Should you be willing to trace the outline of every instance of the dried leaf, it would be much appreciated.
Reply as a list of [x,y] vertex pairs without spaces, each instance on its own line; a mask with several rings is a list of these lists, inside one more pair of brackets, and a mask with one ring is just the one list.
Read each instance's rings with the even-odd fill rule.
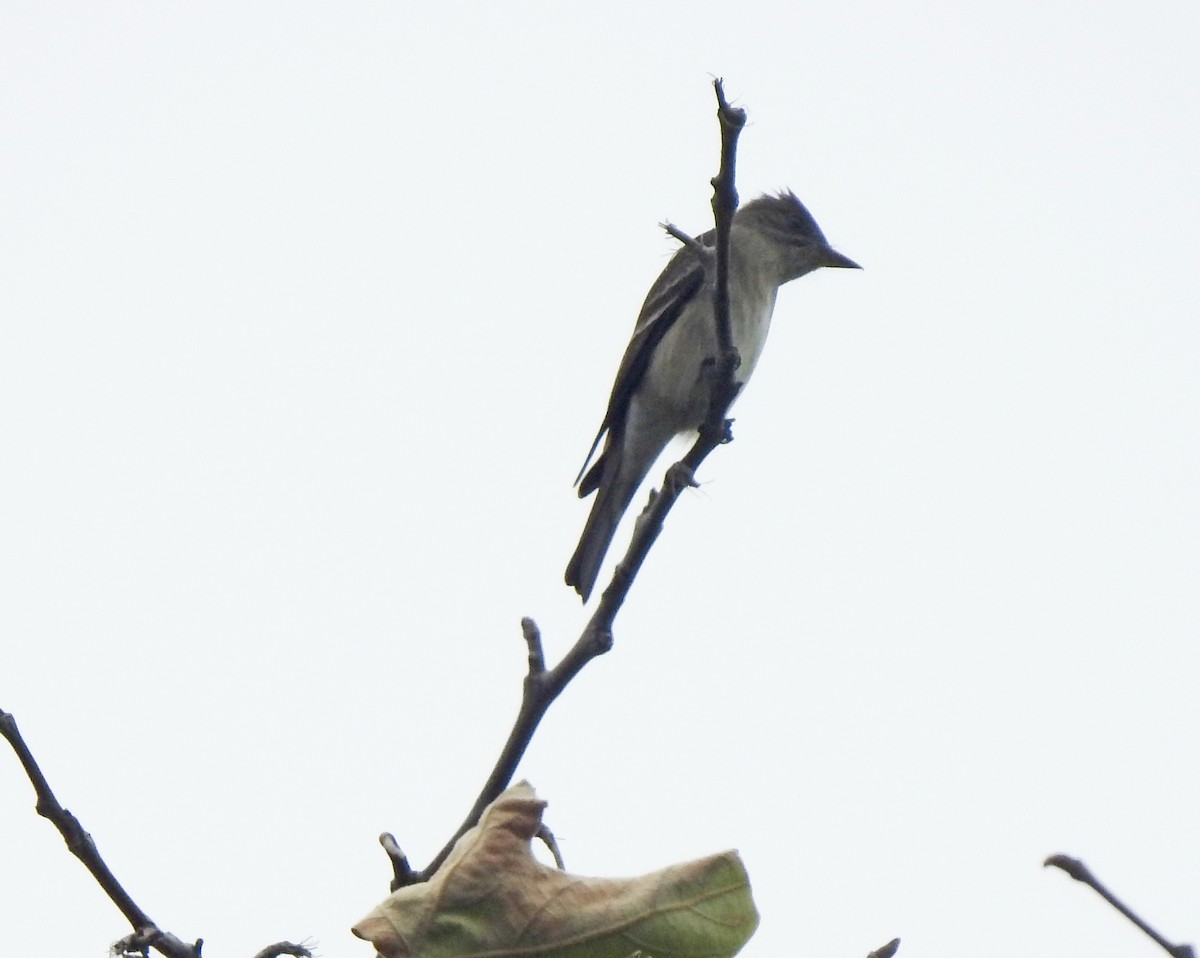
[[486,809],[478,825],[462,836],[449,857],[429,882],[399,889],[352,928],[354,935],[370,941],[384,958],[523,958],[625,958],[638,953],[647,958],[729,958],[741,948],[757,928],[758,916],[751,898],[746,872],[736,852],[729,852],[630,879],[581,878],[543,865],[531,855],[530,841],[537,832],[546,803],[537,798],[531,786],[524,782],[509,788]]

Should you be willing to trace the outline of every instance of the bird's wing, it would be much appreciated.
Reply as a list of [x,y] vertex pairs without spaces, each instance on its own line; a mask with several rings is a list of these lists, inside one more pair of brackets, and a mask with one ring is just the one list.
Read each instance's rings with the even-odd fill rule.
[[[694,251],[685,246],[676,253],[650,289],[637,320],[634,332],[621,361],[611,393],[605,416],[576,480],[580,496],[587,496],[599,483],[599,471],[595,468],[584,478],[590,462],[605,433],[617,430],[623,424],[631,397],[641,380],[657,345],[704,283],[705,275],[704,264]],[[709,241],[710,233],[698,237],[701,242]]]

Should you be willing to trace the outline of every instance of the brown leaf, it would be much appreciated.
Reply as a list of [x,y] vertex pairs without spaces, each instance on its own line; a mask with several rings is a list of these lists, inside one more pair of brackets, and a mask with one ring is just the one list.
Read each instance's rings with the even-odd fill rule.
[[429,882],[399,889],[352,928],[354,935],[370,941],[384,958],[523,958],[625,958],[636,953],[684,958],[727,958],[739,951],[757,927],[758,917],[751,898],[746,872],[736,852],[729,852],[629,879],[581,878],[541,864],[531,854],[530,841],[537,832],[546,803],[537,798],[531,786],[523,782],[509,788],[486,809],[478,825],[462,836],[449,857]]

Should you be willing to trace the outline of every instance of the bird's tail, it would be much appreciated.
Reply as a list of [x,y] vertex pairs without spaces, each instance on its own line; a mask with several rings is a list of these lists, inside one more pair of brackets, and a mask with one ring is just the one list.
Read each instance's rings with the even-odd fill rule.
[[577,547],[566,569],[565,582],[574,588],[586,603],[593,589],[602,563],[621,519],[639,486],[642,476],[631,477],[622,474],[616,447],[614,443],[605,453],[604,475]]

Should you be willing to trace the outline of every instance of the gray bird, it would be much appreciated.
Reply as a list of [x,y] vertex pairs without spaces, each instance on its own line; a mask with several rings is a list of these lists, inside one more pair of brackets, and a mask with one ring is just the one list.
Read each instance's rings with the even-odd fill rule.
[[[580,498],[598,492],[578,545],[566,569],[565,580],[587,602],[620,519],[655,461],[674,436],[698,429],[709,411],[714,363],[706,362],[717,355],[713,300],[715,269],[707,269],[699,252],[685,245],[676,253],[650,289],[619,368],[603,421],[576,481]],[[764,195],[742,206],[735,215],[731,231],[729,285],[732,337],[742,361],[734,377],[743,384],[749,380],[765,343],[779,286],[821,267],[859,268],[857,264],[831,248],[814,219],[794,194],[786,192],[776,195]],[[715,247],[715,230],[697,237],[706,247]],[[607,432],[603,451],[588,470],[589,461]]]

